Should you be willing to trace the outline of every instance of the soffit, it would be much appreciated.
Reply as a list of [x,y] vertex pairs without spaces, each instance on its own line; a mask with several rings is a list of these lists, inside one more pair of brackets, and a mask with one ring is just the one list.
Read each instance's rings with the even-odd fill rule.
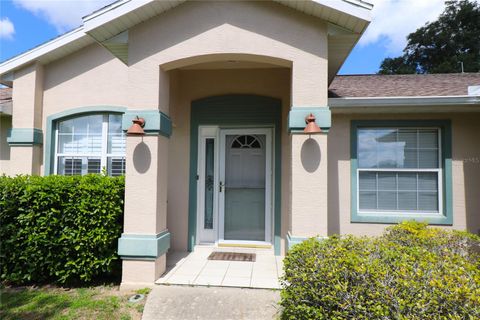
[[[76,29],[9,60],[0,64],[0,75],[4,75],[24,65],[37,61],[45,64],[74,52],[86,46],[95,42],[99,43],[125,63],[128,62],[128,33],[126,37],[127,43],[124,42],[125,36],[119,43],[118,36],[138,24],[182,4],[186,0],[170,0],[166,1],[146,0],[119,0],[83,18],[83,25]],[[359,0],[341,0],[337,1],[325,0],[272,0],[281,4],[319,18],[329,22],[330,26],[329,31],[329,56],[333,58],[329,64],[329,78],[331,81],[356,42],[370,22],[370,15],[371,5]]]

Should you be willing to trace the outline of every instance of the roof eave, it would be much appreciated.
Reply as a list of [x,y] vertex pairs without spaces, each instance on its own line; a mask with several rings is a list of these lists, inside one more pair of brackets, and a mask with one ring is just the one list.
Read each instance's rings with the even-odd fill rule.
[[[166,2],[158,2],[154,0],[122,0],[113,3],[83,18],[82,26],[0,64],[0,76],[13,71],[23,66],[36,61],[47,63],[60,57],[63,53],[67,54],[73,50],[78,50],[82,45],[97,42],[109,49],[105,42],[127,30],[133,26],[124,26],[118,27],[111,32],[108,27],[119,18],[130,14],[145,13],[145,19],[139,18],[140,21],[146,20],[151,13],[158,14],[182,3],[186,0],[173,0]],[[286,5],[334,24],[336,23],[316,14],[321,6],[337,12],[341,15],[345,15],[354,19],[349,26],[344,26],[337,22],[340,27],[344,27],[359,38],[371,20],[371,5],[359,0],[345,0],[341,1],[321,0],[312,0],[301,7],[298,1],[284,0],[273,0]],[[163,6],[154,10],[145,10],[146,6]],[[77,40],[80,46],[73,45]],[[109,30],[103,33],[102,29]],[[338,22],[344,20],[338,18]]]
[[78,41],[79,42],[83,40],[87,40],[90,38],[85,33],[82,26],[75,29],[49,41],[34,48],[24,53],[18,55],[0,64],[0,76],[5,75],[23,66],[31,63],[40,59],[45,56],[63,48],[68,45],[70,45]]
[[[366,97],[344,98],[328,98],[328,104],[333,112],[343,113],[344,112],[376,112],[384,110],[388,110],[416,112],[433,112],[437,111],[441,112],[450,111],[450,107],[456,107],[451,110],[461,111],[480,111],[480,96],[418,96],[414,97]],[[465,107],[461,109],[457,108],[460,106]],[[406,108],[413,107],[413,110]]]

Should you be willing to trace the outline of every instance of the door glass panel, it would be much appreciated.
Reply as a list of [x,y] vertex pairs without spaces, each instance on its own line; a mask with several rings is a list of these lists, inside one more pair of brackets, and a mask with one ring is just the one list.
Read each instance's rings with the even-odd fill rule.
[[205,188],[204,211],[204,229],[213,229],[213,214],[214,192],[214,138],[209,138],[205,140]]
[[246,240],[265,241],[265,180],[266,152],[265,147],[266,135],[227,135],[225,149],[225,215],[224,240]]

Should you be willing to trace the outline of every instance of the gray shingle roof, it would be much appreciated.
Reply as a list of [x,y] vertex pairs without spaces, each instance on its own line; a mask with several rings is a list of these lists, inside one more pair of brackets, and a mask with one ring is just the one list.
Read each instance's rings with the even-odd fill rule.
[[[458,74],[396,75],[337,75],[334,79],[329,88],[329,97],[391,97],[414,96],[460,96],[467,95],[468,86],[480,86],[480,73],[456,73]],[[0,104],[12,100],[12,88],[0,88]]]
[[480,73],[455,73],[453,74],[424,74],[402,75],[337,75],[332,82],[329,88],[329,97],[393,97],[416,96],[458,96],[467,95],[467,90],[468,86],[480,86]]
[[7,87],[3,88],[0,88],[0,103],[6,102],[11,100],[12,98],[12,89]]

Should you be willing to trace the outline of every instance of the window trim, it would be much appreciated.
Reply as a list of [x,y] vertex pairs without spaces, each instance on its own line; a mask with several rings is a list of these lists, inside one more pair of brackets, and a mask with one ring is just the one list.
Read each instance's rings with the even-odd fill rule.
[[[109,171],[108,166],[108,158],[115,159],[113,158],[120,159],[118,158],[125,160],[126,155],[122,155],[114,153],[108,152],[108,143],[109,125],[110,115],[119,115],[118,113],[104,112],[98,113],[93,113],[78,115],[74,117],[69,117],[57,120],[55,124],[55,135],[54,158],[54,173],[58,175],[58,161],[59,157],[67,157],[72,159],[85,157],[90,158],[100,158],[100,174],[104,169]],[[89,116],[91,115],[98,115],[102,116],[101,137],[102,137],[101,144],[101,151],[98,153],[62,153],[58,152],[59,143],[59,126],[61,122],[66,121],[77,118]],[[81,175],[88,174],[88,164],[86,173],[82,172]]]
[[[451,124],[449,120],[351,120],[351,140],[350,144],[351,160],[351,222],[358,223],[396,223],[406,220],[414,220],[427,222],[430,224],[445,225],[449,225],[453,224],[452,193],[451,143]],[[432,171],[438,172],[439,178],[439,212],[428,212],[423,213],[402,211],[385,211],[359,210],[358,192],[359,188],[359,182],[358,175],[360,170],[365,170],[358,168],[357,147],[358,129],[367,127],[378,128],[386,127],[401,128],[415,127],[416,128],[437,128],[440,130],[439,159],[439,168]],[[399,169],[378,168],[369,171],[398,171],[415,172],[433,170],[429,169]]]
[[46,122],[46,129],[44,155],[44,176],[55,174],[57,173],[54,169],[56,141],[56,124],[61,121],[76,117],[94,114],[103,114],[107,113],[112,114],[119,114],[124,115],[127,110],[127,107],[117,106],[87,106],[83,107],[73,108],[48,116]]

